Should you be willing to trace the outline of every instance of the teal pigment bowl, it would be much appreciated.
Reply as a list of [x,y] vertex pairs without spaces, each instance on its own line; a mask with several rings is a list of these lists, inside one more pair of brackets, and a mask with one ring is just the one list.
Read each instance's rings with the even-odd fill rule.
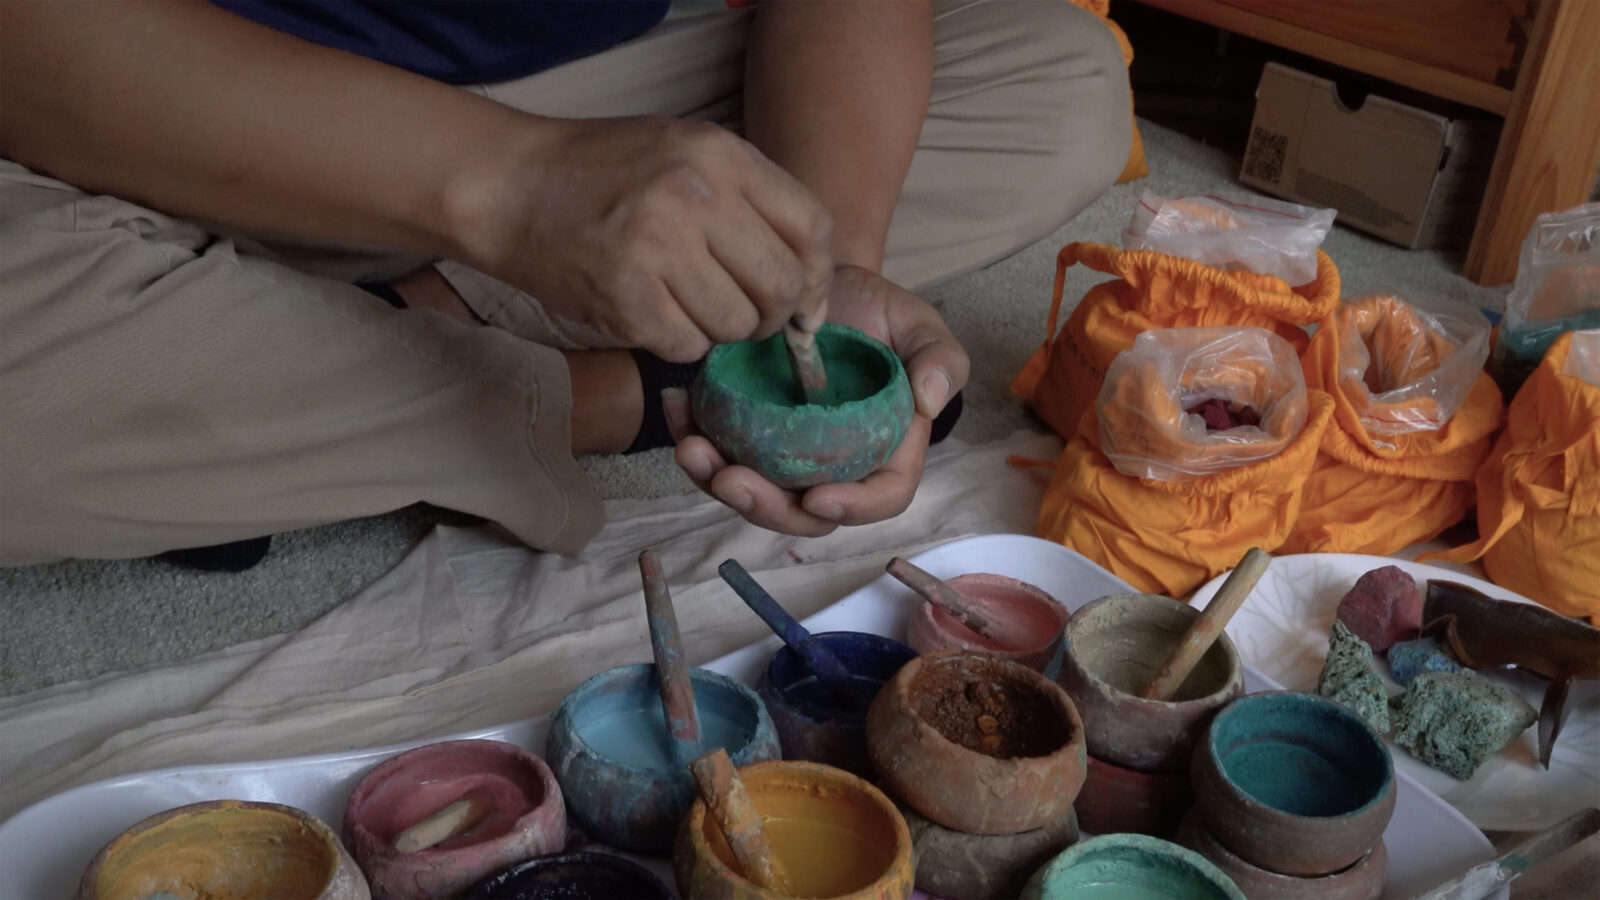
[[1195,852],[1163,840],[1143,835],[1119,834],[1096,837],[1066,849],[1034,874],[1020,895],[1026,900],[1190,900],[1245,900],[1243,892],[1221,871]]
[[[552,720],[545,756],[565,796],[571,821],[596,840],[618,848],[645,853],[664,853],[671,849],[675,832],[695,797],[694,781],[685,766],[674,759],[674,748],[664,720],[655,668],[651,663],[610,668],[589,679],[565,698]],[[709,670],[694,668],[689,671],[702,738],[695,757],[718,746],[725,748],[736,767],[780,758],[779,739],[763,702],[751,688]]]
[[749,467],[784,489],[801,489],[823,483],[857,481],[883,465],[904,437],[914,412],[913,394],[902,364],[889,347],[855,329],[826,323],[815,336],[828,380],[826,403],[807,403],[789,359],[782,333],[763,340],[720,345],[711,350],[691,392],[691,410],[697,426],[729,461]]
[[1381,739],[1360,717],[1335,702],[1316,695],[1278,691],[1243,696],[1225,708],[1212,721],[1193,758],[1192,773],[1197,807],[1205,824],[1217,841],[1242,859],[1264,869],[1286,875],[1321,876],[1347,868],[1365,856],[1380,839],[1392,815],[1396,799],[1392,759]]

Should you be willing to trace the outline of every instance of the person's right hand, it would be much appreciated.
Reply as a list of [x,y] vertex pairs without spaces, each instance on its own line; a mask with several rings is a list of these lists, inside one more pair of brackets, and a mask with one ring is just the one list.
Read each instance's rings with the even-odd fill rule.
[[822,321],[832,270],[830,214],[804,186],[731,131],[706,123],[655,117],[553,121],[525,155],[512,151],[496,197],[486,198],[488,235],[478,235],[485,259],[473,260],[479,267],[538,298],[548,311],[588,326],[626,345],[642,347],[670,361],[685,362],[703,357],[713,344],[769,336],[793,317],[809,331]]

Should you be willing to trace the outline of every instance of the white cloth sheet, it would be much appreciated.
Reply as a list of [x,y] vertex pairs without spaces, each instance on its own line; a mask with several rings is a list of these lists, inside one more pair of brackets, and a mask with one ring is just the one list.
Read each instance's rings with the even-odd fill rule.
[[0,821],[58,791],[104,778],[163,767],[268,759],[384,745],[493,726],[550,711],[582,680],[610,666],[651,659],[636,557],[647,546],[661,551],[689,657],[699,664],[763,637],[766,628],[715,574],[720,561],[735,557],[798,618],[808,615],[881,575],[886,560],[961,536],[982,533],[1031,533],[1048,471],[1007,466],[1010,454],[1053,462],[1062,450],[1059,438],[1019,432],[1007,440],[972,448],[952,439],[932,449],[921,487],[909,511],[887,522],[839,530],[822,539],[791,538],[753,527],[701,495],[608,503],[606,529],[578,559],[531,551],[488,529],[438,528],[385,577],[299,632],[244,644],[171,666],[62,685],[0,701]]

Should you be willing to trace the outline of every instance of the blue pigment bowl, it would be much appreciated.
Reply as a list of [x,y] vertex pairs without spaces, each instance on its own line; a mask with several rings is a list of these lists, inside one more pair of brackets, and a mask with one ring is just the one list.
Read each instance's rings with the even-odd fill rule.
[[534,858],[507,868],[475,884],[462,896],[464,900],[612,900],[617,897],[635,900],[670,900],[673,896],[665,883],[640,865],[622,857],[595,852],[573,852]]
[[[644,853],[663,853],[671,848],[677,826],[695,797],[694,782],[686,767],[674,759],[672,743],[664,721],[654,664],[638,664],[612,668],[592,677],[565,698],[552,720],[545,757],[561,786],[572,821],[593,838],[611,846]],[[736,767],[779,758],[781,745],[764,704],[752,689],[725,676],[695,667],[690,676],[702,732],[702,747],[695,755],[719,746],[726,749]]]
[[1245,900],[1245,896],[1225,874],[1195,852],[1163,840],[1145,835],[1117,834],[1096,837],[1068,848],[1035,873],[1020,895],[1026,900],[1122,900],[1126,898],[1188,900]]
[[826,632],[813,635],[856,677],[841,694],[820,683],[794,650],[782,646],[770,661],[757,688],[774,722],[786,759],[819,762],[841,768],[870,780],[874,776],[866,746],[865,713],[883,684],[918,654],[908,646],[889,638],[861,632]]
[[1281,691],[1248,695],[1233,702],[1215,717],[1194,755],[1191,772],[1200,816],[1217,841],[1245,861],[1280,874],[1320,877],[1343,869],[1363,858],[1381,838],[1394,811],[1395,793],[1392,757],[1380,738],[1362,718],[1333,701],[1316,695]]

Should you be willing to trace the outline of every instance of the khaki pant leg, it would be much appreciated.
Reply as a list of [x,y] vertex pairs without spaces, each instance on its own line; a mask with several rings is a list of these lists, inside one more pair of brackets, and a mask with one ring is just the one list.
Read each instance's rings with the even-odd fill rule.
[[935,37],[936,61],[929,112],[889,230],[883,273],[888,278],[915,291],[996,262],[1041,239],[1077,215],[1112,185],[1127,161],[1131,139],[1130,87],[1119,47],[1109,29],[1093,15],[1064,0],[942,0],[936,4]]
[[[884,275],[914,291],[995,262],[1044,237],[1075,216],[1114,182],[1126,163],[1131,137],[1128,79],[1118,44],[1101,20],[1064,0],[935,0],[935,68],[930,109],[888,233]],[[523,79],[476,88],[485,96],[522,110],[563,118],[658,114],[712,120],[738,130],[742,121],[742,89],[748,12],[672,19],[633,42]],[[439,269],[482,319],[528,338],[569,347],[604,345],[596,333],[544,312],[532,297],[463,266],[444,262]]]
[[93,196],[0,159],[0,564],[27,564],[67,557],[134,557],[374,514],[425,501],[494,519],[531,545],[567,552],[580,547],[599,528],[601,509],[570,454],[569,382],[561,354],[492,329],[463,326],[431,312],[396,311],[352,286],[237,253],[233,244],[198,227],[114,198]]

